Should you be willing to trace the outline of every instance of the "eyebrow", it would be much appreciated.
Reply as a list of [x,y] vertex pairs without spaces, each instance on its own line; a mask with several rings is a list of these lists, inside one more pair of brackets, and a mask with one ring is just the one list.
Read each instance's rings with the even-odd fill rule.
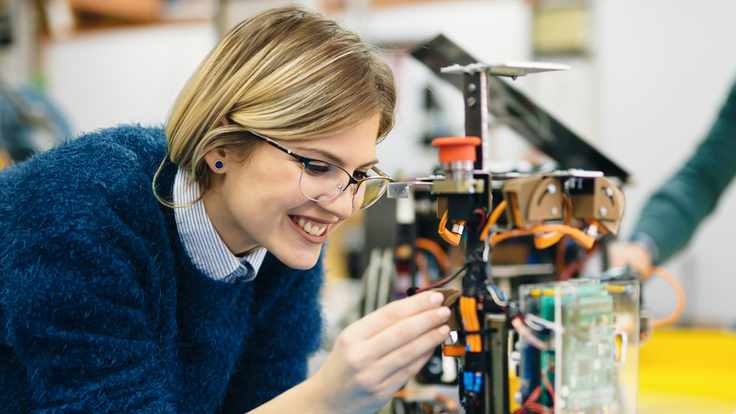
[[[297,147],[296,150],[299,151],[312,152],[317,154],[321,157],[342,167],[345,167],[345,163],[338,157],[330,152],[319,149],[301,147]],[[378,163],[378,159],[374,159],[359,166],[356,169],[366,168],[374,165]]]

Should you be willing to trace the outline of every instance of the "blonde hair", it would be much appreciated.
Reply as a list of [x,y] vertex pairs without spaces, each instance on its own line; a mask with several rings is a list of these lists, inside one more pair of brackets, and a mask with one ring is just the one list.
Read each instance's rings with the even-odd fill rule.
[[[393,125],[396,99],[393,77],[390,69],[381,59],[376,49],[363,42],[357,34],[342,28],[332,20],[299,8],[287,7],[264,12],[242,22],[231,30],[200,65],[178,97],[166,126],[169,160],[185,170],[199,183],[203,194],[210,186],[210,171],[204,159],[205,154],[220,147],[236,146],[246,158],[256,141],[248,138],[248,131],[284,140],[296,138],[307,139],[339,132],[376,114],[380,114],[379,141],[389,132]],[[153,183],[155,195],[157,173]]]

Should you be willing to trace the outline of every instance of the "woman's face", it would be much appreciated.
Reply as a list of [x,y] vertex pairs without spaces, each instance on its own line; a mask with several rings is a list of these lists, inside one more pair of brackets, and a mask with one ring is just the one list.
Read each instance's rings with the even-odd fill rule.
[[[217,173],[213,186],[204,196],[205,207],[214,226],[230,250],[237,254],[259,246],[264,247],[286,265],[296,269],[308,269],[316,264],[323,244],[330,232],[353,213],[352,192],[350,188],[332,200],[319,203],[306,198],[299,189],[299,181],[302,164],[289,155],[270,145],[264,144],[256,147],[246,162],[238,162],[236,154],[226,149],[210,152],[205,158],[211,169]],[[337,134],[306,140],[278,141],[282,145],[303,156],[333,163],[344,167],[348,172],[367,171],[376,161],[376,143],[379,127],[379,115],[375,115],[353,127]],[[223,161],[223,168],[216,170],[214,166],[217,160]]]

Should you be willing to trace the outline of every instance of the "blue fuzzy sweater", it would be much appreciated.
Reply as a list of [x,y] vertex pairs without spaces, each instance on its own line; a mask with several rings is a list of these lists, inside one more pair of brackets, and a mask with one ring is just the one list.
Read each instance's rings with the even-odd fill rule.
[[[319,347],[321,324],[318,295],[322,277],[320,265],[306,272],[290,269],[268,254],[254,282],[217,282],[195,268],[178,238],[173,211],[157,203],[149,188],[156,167],[165,154],[165,136],[160,128],[120,127],[91,134],[0,173],[0,413],[122,412],[127,413],[244,413],[279,394],[306,378],[306,357]],[[170,198],[176,167],[168,164],[160,179],[160,191]]]

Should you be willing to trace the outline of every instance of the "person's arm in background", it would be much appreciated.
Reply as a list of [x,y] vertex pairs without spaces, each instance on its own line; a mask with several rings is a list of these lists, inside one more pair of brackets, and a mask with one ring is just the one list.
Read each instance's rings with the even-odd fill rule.
[[688,243],[700,224],[715,208],[721,195],[736,174],[736,83],[734,83],[725,102],[707,135],[690,159],[653,194],[642,209],[634,229],[630,242],[613,244],[610,252],[611,266],[629,265],[641,274],[646,275],[653,264],[663,263],[680,250]]

